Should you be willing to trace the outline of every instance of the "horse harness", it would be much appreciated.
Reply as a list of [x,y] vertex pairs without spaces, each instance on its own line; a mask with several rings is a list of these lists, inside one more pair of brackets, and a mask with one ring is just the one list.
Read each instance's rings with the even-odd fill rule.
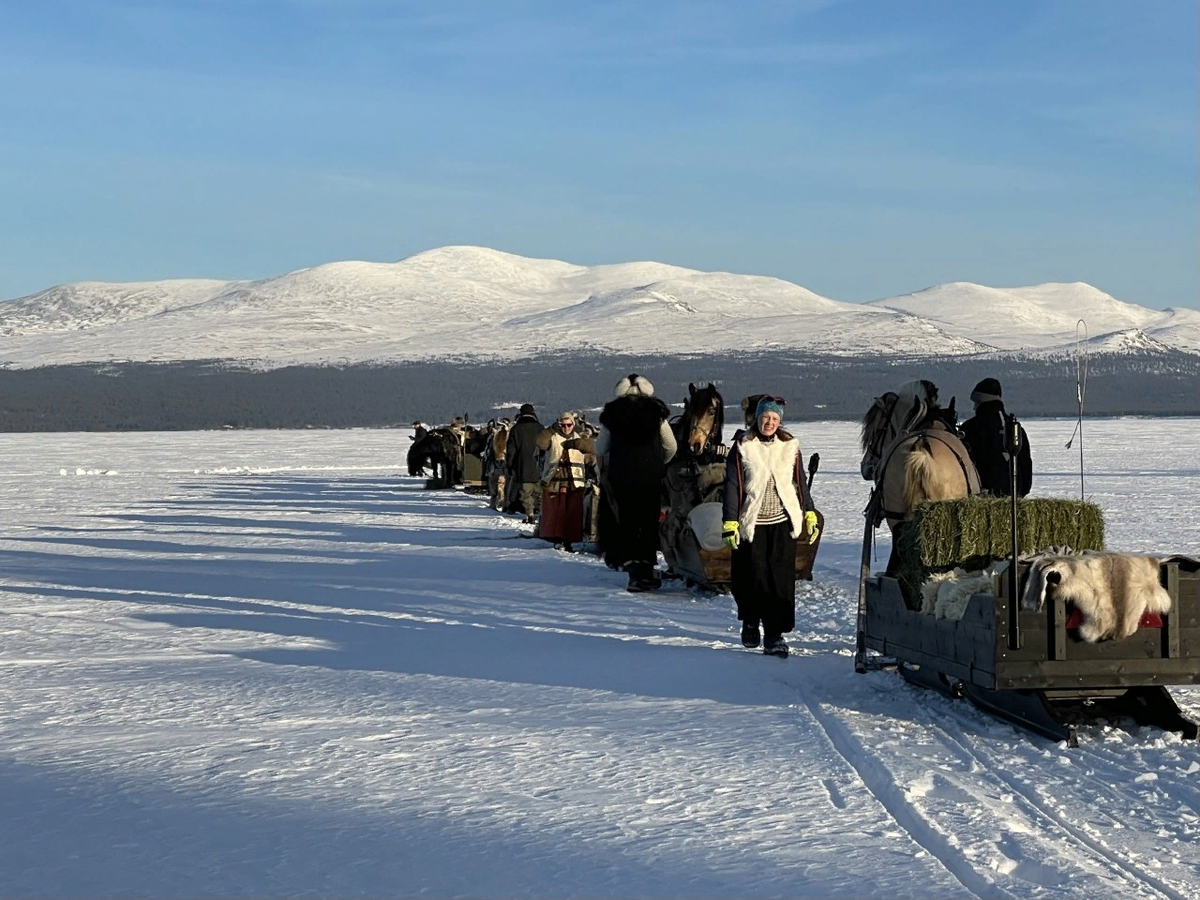
[[915,437],[918,441],[932,438],[943,444],[951,453],[960,467],[969,497],[972,493],[971,480],[966,464],[954,447],[938,429],[927,428],[920,431],[910,432],[902,436],[902,438],[894,441],[886,456],[876,468],[877,478],[865,514],[869,514],[874,505],[874,521],[876,526],[885,518],[903,519],[907,511],[894,511],[883,508],[880,486],[882,476],[892,456],[908,437]]

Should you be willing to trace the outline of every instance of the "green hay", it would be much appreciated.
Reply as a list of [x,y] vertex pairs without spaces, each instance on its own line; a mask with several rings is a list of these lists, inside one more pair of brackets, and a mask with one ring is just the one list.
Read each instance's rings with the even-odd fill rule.
[[[916,508],[912,521],[900,524],[895,534],[899,568],[897,575],[907,602],[915,609],[920,605],[919,585],[932,573],[948,571],[956,567],[972,570],[985,568],[994,561],[1011,556],[1011,502],[1009,498],[976,496],[971,498],[925,503]],[[1104,525],[1102,512],[1095,504],[1081,501],[1037,498],[1018,501],[1018,540],[1020,555],[1065,546],[1077,550],[1104,550]]]

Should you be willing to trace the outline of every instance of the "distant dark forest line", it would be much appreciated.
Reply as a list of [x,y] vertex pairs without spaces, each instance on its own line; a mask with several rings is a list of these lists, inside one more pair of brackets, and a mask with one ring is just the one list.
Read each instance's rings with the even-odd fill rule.
[[[521,361],[446,360],[337,367],[287,367],[263,372],[233,367],[219,361],[164,364],[142,363],[58,366],[0,371],[0,432],[405,426],[416,419],[440,423],[465,412],[475,423],[515,412],[516,403],[533,402],[544,420],[568,408],[595,408],[606,402],[618,378],[634,371],[651,378],[664,401],[677,402],[686,396],[688,382],[715,382],[731,406],[748,393],[771,392],[786,397],[789,420],[859,419],[875,396],[914,378],[929,378],[940,387],[943,402],[956,395],[962,412],[970,412],[969,394],[975,382],[988,375],[1001,379],[1008,408],[1019,416],[1073,416],[1076,412],[1076,381],[1074,360],[884,359],[843,359],[784,353],[673,358],[587,354],[555,354]],[[1200,415],[1200,355],[1182,354],[1092,358],[1085,400],[1085,415]]]

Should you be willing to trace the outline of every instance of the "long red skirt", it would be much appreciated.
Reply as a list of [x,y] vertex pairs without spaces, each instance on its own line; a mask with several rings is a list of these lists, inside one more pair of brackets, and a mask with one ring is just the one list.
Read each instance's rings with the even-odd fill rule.
[[554,491],[543,491],[541,517],[539,525],[538,536],[550,542],[577,543],[583,540],[583,523],[584,491],[580,489]]

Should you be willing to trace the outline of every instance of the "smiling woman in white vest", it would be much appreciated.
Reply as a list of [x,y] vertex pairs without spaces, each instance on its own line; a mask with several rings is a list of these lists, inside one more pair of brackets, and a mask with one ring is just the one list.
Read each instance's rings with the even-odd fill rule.
[[817,523],[801,476],[803,465],[798,441],[782,427],[784,399],[765,395],[757,405],[753,426],[736,439],[727,458],[723,516],[723,541],[732,550],[731,571],[732,588],[742,626],[741,641],[748,648],[758,647],[761,639],[764,654],[786,658],[789,649],[782,636],[795,628],[795,570],[796,540],[802,536],[811,543],[817,539]]

